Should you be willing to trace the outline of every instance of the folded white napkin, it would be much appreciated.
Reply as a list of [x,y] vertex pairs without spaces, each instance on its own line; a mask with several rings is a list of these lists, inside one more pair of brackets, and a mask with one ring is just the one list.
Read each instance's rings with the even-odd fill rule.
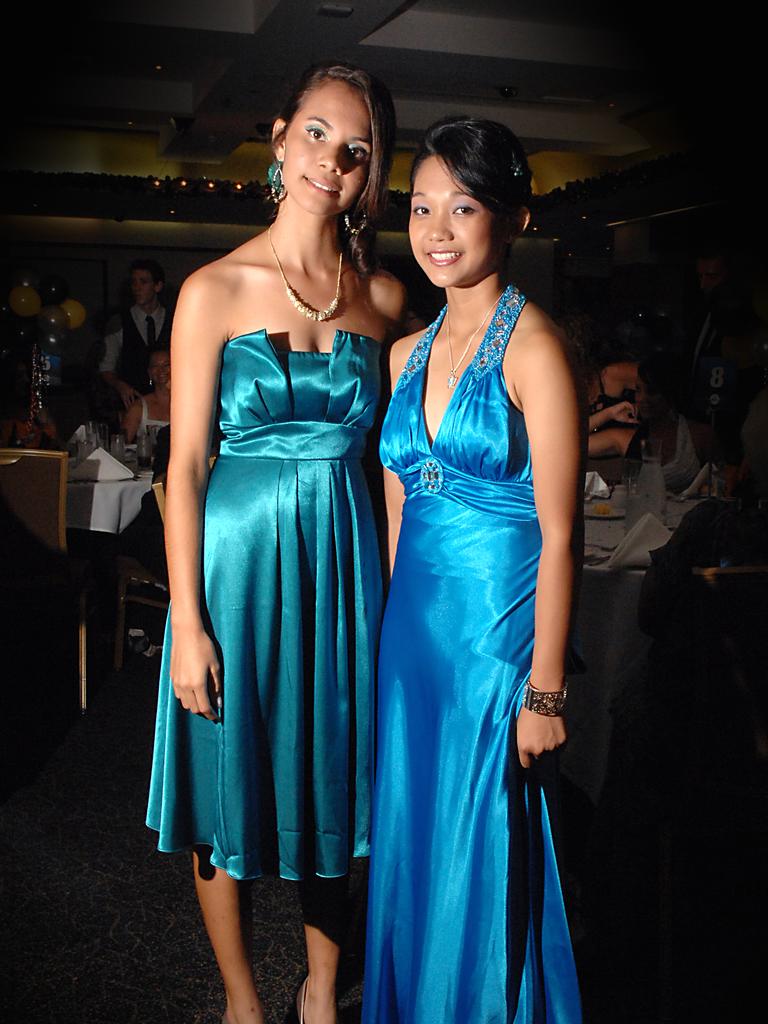
[[79,425],[66,443],[74,445],[78,441],[86,441],[86,428],[84,424]]
[[74,480],[110,481],[128,479],[133,479],[134,473],[102,448],[98,447],[85,459],[69,472],[69,479]]
[[633,567],[647,567],[651,562],[649,552],[666,544],[672,533],[653,514],[647,511],[627,533],[605,564],[610,568]]
[[681,498],[698,497],[700,488],[707,482],[709,467],[709,463],[705,463],[701,468],[694,479],[689,486],[682,491],[679,496]]
[[608,497],[610,494],[610,489],[597,471],[590,471],[586,473],[585,479],[584,498],[597,497]]

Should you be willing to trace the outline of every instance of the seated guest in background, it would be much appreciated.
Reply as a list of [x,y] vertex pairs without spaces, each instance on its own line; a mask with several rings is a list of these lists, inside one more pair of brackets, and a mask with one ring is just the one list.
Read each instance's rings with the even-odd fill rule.
[[615,444],[611,435],[601,438],[593,436],[608,427],[636,427],[638,423],[634,403],[634,393],[637,375],[637,363],[626,353],[612,350],[606,339],[601,339],[601,328],[590,315],[576,310],[562,315],[556,322],[567,337],[589,411],[588,426],[589,431],[588,454],[594,456],[614,454]]
[[169,348],[171,317],[158,299],[166,281],[163,269],[155,260],[136,260],[131,265],[131,292],[135,301],[131,308],[122,312],[120,329],[104,338],[105,352],[99,367],[100,376],[117,394],[124,408],[128,409],[138,396],[149,391],[148,360],[150,352],[157,348]]
[[31,407],[31,375],[29,361],[17,352],[2,363],[2,392],[0,396],[0,447],[16,447],[30,449],[46,449],[63,450],[65,446],[58,435],[56,424],[45,407],[41,407],[34,415],[30,415]]
[[590,409],[590,416],[613,407],[634,403],[637,380],[638,362],[628,355],[617,353],[603,357],[611,361],[602,363],[591,382],[589,395]]
[[590,454],[593,454],[591,445],[595,442],[600,446],[599,454],[641,459],[641,440],[650,440],[652,449],[660,455],[666,487],[673,492],[682,491],[692,482],[704,462],[717,459],[718,453],[710,426],[689,420],[678,411],[677,401],[679,377],[677,359],[663,352],[654,352],[641,362],[638,368],[636,397],[639,425],[631,432],[625,428],[611,427],[590,436]]
[[140,432],[151,427],[166,427],[170,420],[170,384],[171,380],[170,351],[157,349],[149,354],[148,366],[149,384],[154,388],[145,395],[139,395],[123,417],[122,426],[128,444],[133,443]]

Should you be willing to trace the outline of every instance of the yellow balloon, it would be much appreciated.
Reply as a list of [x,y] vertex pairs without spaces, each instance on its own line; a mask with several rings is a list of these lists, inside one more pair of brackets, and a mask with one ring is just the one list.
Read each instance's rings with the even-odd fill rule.
[[68,320],[68,327],[73,330],[79,328],[84,323],[86,316],[86,312],[85,307],[77,300],[72,298],[68,298],[60,304],[66,315]]
[[41,300],[37,291],[29,285],[17,285],[11,291],[9,295],[9,304],[14,313],[22,317],[27,317],[36,316],[41,310]]

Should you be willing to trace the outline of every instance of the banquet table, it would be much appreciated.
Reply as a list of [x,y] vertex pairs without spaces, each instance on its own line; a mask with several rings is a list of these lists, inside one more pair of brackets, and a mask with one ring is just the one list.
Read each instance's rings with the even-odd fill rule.
[[[605,776],[612,734],[612,705],[624,688],[639,683],[652,639],[639,630],[637,613],[640,592],[645,572],[644,568],[608,568],[605,562],[624,536],[624,522],[622,518],[610,519],[590,518],[588,503],[585,507],[585,562],[578,605],[577,626],[581,655],[586,665],[586,672],[569,677],[565,716],[569,739],[560,756],[560,772],[596,806],[599,800]],[[700,499],[681,501],[667,499],[666,526],[673,531],[686,512],[695,506]]]
[[152,471],[145,471],[136,478],[123,480],[85,481],[69,481],[67,485],[66,518],[66,527],[104,533],[119,534],[134,520],[140,511],[142,498],[152,485]]

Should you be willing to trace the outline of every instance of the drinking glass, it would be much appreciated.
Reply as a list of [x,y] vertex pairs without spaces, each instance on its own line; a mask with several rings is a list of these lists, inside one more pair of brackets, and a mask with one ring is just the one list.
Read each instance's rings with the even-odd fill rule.
[[92,446],[91,450],[95,449],[99,444],[98,424],[95,420],[88,420],[85,424],[85,431],[86,439]]
[[124,462],[126,457],[125,444],[125,436],[121,433],[116,433],[111,435],[110,446],[110,454],[119,461]]

